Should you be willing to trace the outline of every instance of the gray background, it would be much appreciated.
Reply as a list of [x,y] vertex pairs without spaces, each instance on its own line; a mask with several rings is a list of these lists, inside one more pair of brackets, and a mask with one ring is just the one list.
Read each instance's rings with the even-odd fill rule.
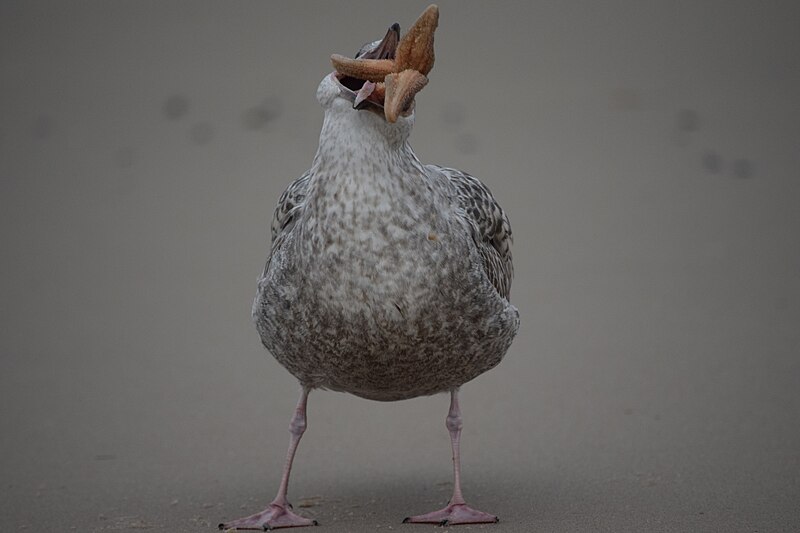
[[[421,160],[460,167],[484,179],[513,218],[516,274],[511,298],[523,314],[521,331],[503,364],[463,388],[465,494],[473,504],[502,517],[500,525],[463,527],[458,531],[800,531],[800,6],[796,1],[671,1],[490,3],[442,1],[436,65],[429,86],[419,95],[413,143]],[[40,2],[4,0],[0,6],[0,325],[0,473],[3,528],[36,531],[212,531],[218,521],[258,510],[276,490],[298,385],[261,347],[248,315],[256,280],[267,254],[272,207],[285,186],[309,167],[323,116],[313,94],[333,52],[350,54],[396,20],[406,29],[426,5],[422,2]],[[400,519],[444,504],[452,487],[445,395],[386,405],[320,391],[310,396],[309,427],[300,449],[289,495],[303,514],[319,519],[326,531],[428,530],[428,526],[401,526]]]

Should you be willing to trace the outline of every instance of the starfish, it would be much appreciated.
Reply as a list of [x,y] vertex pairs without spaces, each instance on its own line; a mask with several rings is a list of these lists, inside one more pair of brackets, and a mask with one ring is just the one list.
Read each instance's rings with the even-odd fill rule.
[[398,24],[392,25],[381,43],[373,52],[353,59],[337,54],[330,56],[335,70],[345,78],[369,82],[364,84],[357,94],[355,102],[356,106],[372,96],[372,101],[383,107],[387,121],[394,123],[401,114],[408,115],[412,109],[415,96],[428,82],[427,74],[432,70],[435,58],[434,49],[434,33],[438,25],[439,12],[437,5],[431,5],[422,14],[394,48],[399,30]]
[[458,397],[460,386],[500,363],[519,328],[519,313],[509,300],[513,275],[510,221],[487,187],[475,177],[454,168],[420,163],[408,141],[414,122],[415,97],[425,85],[434,62],[433,35],[438,23],[438,8],[430,6],[401,40],[399,25],[393,24],[382,39],[363,46],[354,59],[333,56],[334,70],[320,82],[316,95],[325,112],[318,150],[310,169],[289,186],[280,198],[273,217],[271,250],[253,303],[253,318],[264,346],[300,382],[301,394],[290,424],[290,442],[277,495],[264,511],[219,525],[224,530],[270,529],[313,525],[317,522],[294,513],[287,497],[290,474],[298,445],[307,428],[307,402],[311,390],[328,389],[379,401],[395,401],[449,391],[450,405],[445,424],[451,438],[454,490],[447,507],[404,519],[408,523],[465,524],[497,522],[497,516],[468,507],[462,493],[460,439],[463,421]]

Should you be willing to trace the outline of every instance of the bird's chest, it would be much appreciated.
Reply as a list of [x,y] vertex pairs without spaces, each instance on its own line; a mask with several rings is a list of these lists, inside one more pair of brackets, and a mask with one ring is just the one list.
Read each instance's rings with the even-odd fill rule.
[[385,313],[391,318],[411,306],[410,300],[424,301],[431,291],[436,290],[439,276],[446,275],[459,246],[439,198],[422,183],[413,188],[399,179],[377,179],[371,180],[343,179],[339,179],[324,183],[319,194],[310,196],[296,244],[303,251],[296,256],[302,258],[303,285],[314,288],[313,298],[319,302],[321,309],[332,309],[338,312],[362,312],[379,315]]

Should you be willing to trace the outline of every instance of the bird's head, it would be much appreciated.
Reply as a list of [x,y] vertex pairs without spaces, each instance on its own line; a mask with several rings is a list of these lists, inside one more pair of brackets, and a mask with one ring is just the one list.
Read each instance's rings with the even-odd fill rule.
[[438,23],[438,6],[430,5],[401,39],[399,23],[393,24],[382,39],[364,45],[353,59],[336,54],[330,56],[335,70],[322,81],[316,94],[323,107],[345,106],[353,112],[374,113],[388,124],[401,126],[412,121],[416,95],[428,82],[427,75],[433,67],[434,59],[433,37]]

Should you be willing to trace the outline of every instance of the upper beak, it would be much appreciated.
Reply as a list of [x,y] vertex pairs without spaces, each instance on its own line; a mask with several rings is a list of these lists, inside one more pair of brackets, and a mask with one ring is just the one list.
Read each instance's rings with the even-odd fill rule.
[[362,59],[394,59],[399,41],[400,41],[400,26],[397,22],[391,25],[386,34],[379,44],[373,51],[366,53],[361,56]]

